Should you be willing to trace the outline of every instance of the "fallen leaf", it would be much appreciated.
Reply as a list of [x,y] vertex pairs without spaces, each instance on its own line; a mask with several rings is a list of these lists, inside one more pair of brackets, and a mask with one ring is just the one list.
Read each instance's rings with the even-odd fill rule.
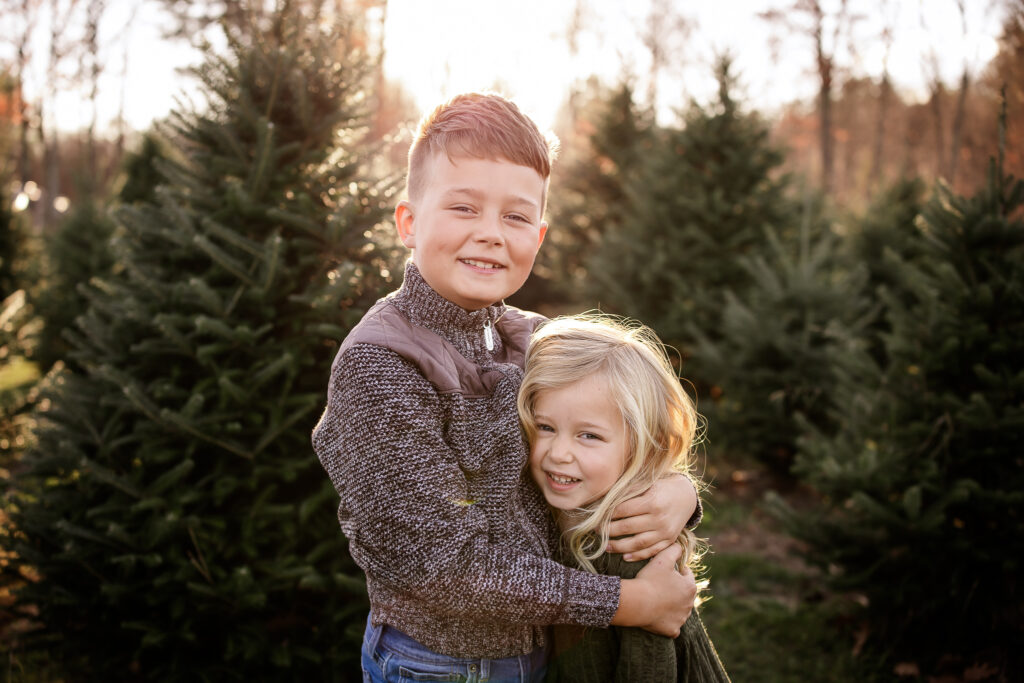
[[857,632],[855,636],[855,641],[852,653],[853,657],[858,657],[861,652],[863,647],[865,644],[870,633],[870,629],[867,625],[863,625]]
[[983,681],[988,678],[995,676],[1000,672],[997,668],[988,663],[983,662],[974,664],[967,668],[964,672],[964,681],[969,682]]
[[915,676],[915,677],[920,675],[920,671],[916,662],[900,662],[895,665],[894,669],[894,673],[898,676],[904,677]]

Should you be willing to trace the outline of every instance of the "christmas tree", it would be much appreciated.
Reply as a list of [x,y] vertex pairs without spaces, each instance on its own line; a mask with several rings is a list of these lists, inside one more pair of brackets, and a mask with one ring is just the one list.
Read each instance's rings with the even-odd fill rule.
[[1017,657],[1024,610],[1020,581],[1024,554],[1024,464],[1020,452],[1024,419],[1024,377],[1020,360],[1024,351],[1024,183],[1003,176],[1001,165],[993,162],[988,184],[972,197],[960,197],[940,185],[916,222],[916,242],[906,259],[890,249],[885,256],[890,282],[882,291],[887,322],[879,340],[835,357],[838,380],[832,412],[840,427],[835,435],[812,429],[802,442],[795,469],[823,495],[819,514],[795,513],[777,501],[776,506],[836,586],[866,595],[876,642],[905,656],[918,656],[933,665],[942,656],[989,651],[997,658]]
[[768,244],[763,254],[741,256],[736,261],[746,272],[749,284],[738,292],[727,287],[721,319],[714,338],[693,325],[692,333],[696,340],[694,361],[706,376],[715,378],[714,401],[701,404],[708,418],[711,443],[734,453],[749,456],[787,475],[792,464],[801,420],[827,432],[833,427],[828,410],[832,386],[832,356],[857,343],[873,318],[870,302],[863,294],[866,268],[843,268],[838,237],[824,226],[819,208],[808,206],[796,240],[785,242],[772,230],[767,231]]
[[93,277],[103,277],[113,264],[109,242],[114,230],[114,224],[102,202],[92,197],[86,197],[60,222],[51,238],[46,241],[43,254],[45,273],[36,302],[36,307],[45,324],[44,332],[40,337],[38,356],[43,367],[50,368],[57,360],[66,360],[68,347],[63,333],[73,326],[75,317],[81,314],[87,304],[86,297],[78,285],[86,283]]
[[336,495],[313,452],[308,438],[323,403],[328,371],[339,341],[382,292],[393,287],[394,251],[381,233],[396,183],[372,180],[365,171],[374,151],[362,141],[367,62],[349,30],[326,31],[318,19],[303,20],[300,6],[288,6],[245,34],[229,33],[229,54],[212,56],[197,71],[208,101],[200,108],[175,112],[163,134],[181,154],[157,164],[163,178],[153,202],[138,202],[119,211],[112,274],[89,283],[88,307],[76,323],[72,357],[82,372],[66,373],[55,382],[28,473],[16,482],[14,552],[41,577],[19,595],[23,603],[37,605],[42,628],[34,641],[81,678],[101,680],[341,680],[358,678],[358,645],[367,608],[361,574],[349,558],[336,519]]
[[[754,114],[744,112],[734,97],[735,83],[730,60],[724,57],[717,66],[718,97],[709,107],[692,106],[682,128],[662,130],[640,167],[627,176],[622,213],[614,230],[607,230],[588,268],[593,299],[608,311],[636,317],[653,327],[665,341],[689,356],[693,342],[692,327],[717,339],[726,288],[742,292],[751,279],[740,263],[740,257],[758,252],[764,247],[766,226],[785,234],[800,213],[785,196],[787,180],[776,173],[783,157],[768,141],[769,127]],[[702,376],[694,366],[687,373],[700,384],[713,383],[714,378]]]
[[624,83],[611,90],[596,86],[574,127],[562,142],[559,159],[552,171],[548,221],[552,227],[538,256],[535,271],[520,291],[509,302],[528,309],[562,303],[580,304],[585,298],[588,259],[605,236],[617,232],[628,209],[627,185],[644,157],[650,153],[654,143],[653,117],[634,103],[632,85]]

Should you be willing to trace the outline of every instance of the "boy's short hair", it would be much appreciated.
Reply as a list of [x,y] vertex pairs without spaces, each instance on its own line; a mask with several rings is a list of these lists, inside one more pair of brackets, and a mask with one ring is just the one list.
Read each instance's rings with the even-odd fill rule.
[[451,160],[455,157],[464,156],[487,159],[501,159],[534,169],[546,182],[550,175],[552,162],[557,153],[558,141],[553,134],[544,135],[533,121],[523,113],[513,101],[494,93],[464,93],[456,96],[438,106],[421,120],[409,151],[407,182],[407,191],[410,199],[418,198],[425,184],[424,169],[428,160],[436,154],[443,153]]

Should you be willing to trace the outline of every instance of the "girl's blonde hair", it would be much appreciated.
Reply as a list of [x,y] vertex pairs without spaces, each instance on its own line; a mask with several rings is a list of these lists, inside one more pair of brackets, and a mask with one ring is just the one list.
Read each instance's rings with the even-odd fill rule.
[[[672,471],[691,476],[692,456],[699,417],[670,362],[664,346],[651,329],[637,322],[599,314],[556,318],[534,332],[526,355],[525,374],[518,398],[518,410],[525,434],[532,445],[537,433],[534,410],[539,393],[565,387],[592,375],[599,375],[607,381],[611,396],[623,418],[628,436],[629,450],[623,474],[603,498],[579,510],[574,523],[562,533],[562,543],[582,567],[594,573],[593,560],[602,554],[608,542],[608,527],[613,510],[621,503],[642,493],[664,475]],[[691,531],[684,530],[679,539],[685,551],[680,566],[694,562],[698,554],[698,541]]]

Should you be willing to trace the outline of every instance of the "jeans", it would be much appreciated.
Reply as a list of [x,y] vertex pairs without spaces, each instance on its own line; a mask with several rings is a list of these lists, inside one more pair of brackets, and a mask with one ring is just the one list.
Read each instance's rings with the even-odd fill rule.
[[433,652],[402,632],[387,625],[373,626],[368,615],[361,656],[364,683],[403,683],[415,681],[444,681],[462,683],[542,683],[546,669],[546,650],[541,647],[528,654],[500,659],[486,659],[453,657]]

